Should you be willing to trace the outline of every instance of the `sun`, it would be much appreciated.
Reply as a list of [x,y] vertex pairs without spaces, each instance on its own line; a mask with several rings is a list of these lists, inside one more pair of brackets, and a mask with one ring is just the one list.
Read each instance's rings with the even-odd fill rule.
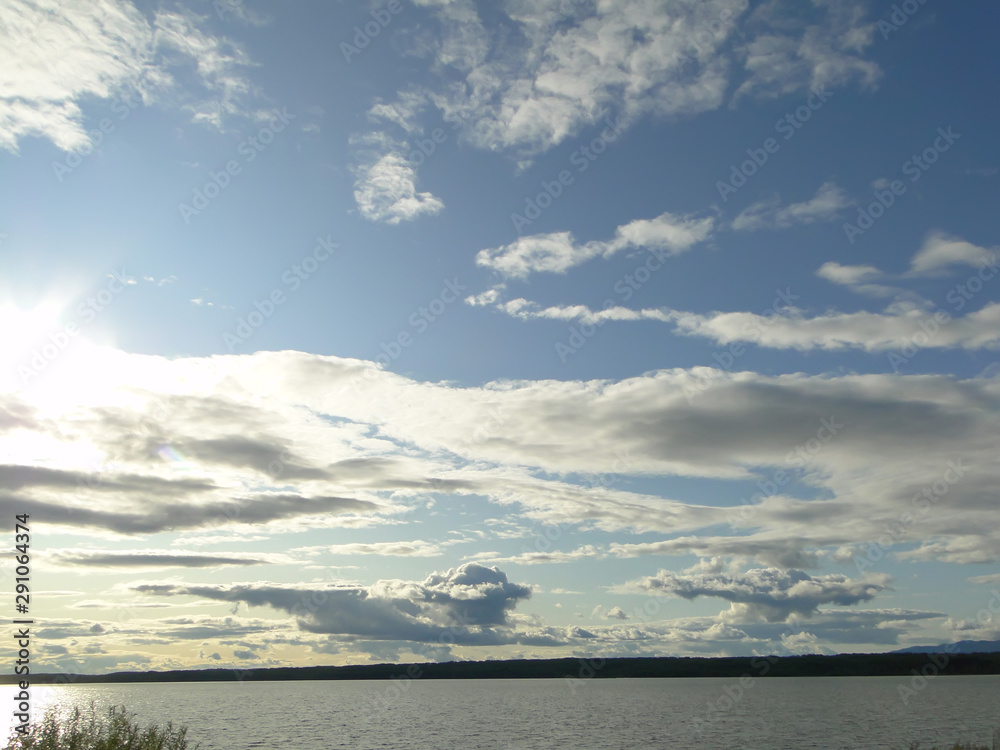
[[40,303],[30,310],[23,309],[9,302],[0,303],[0,319],[4,330],[0,352],[0,365],[5,389],[27,385],[27,381],[19,375],[19,368],[31,368],[32,357],[45,357],[45,353],[57,354],[58,343],[61,339],[60,333],[69,339],[59,321],[65,306],[51,300]]
[[33,395],[50,399],[60,395],[64,396],[101,384],[99,360],[105,350],[88,340],[85,330],[79,320],[67,317],[70,301],[49,298],[28,309],[9,302],[0,302],[0,318],[4,330],[0,352],[0,390]]

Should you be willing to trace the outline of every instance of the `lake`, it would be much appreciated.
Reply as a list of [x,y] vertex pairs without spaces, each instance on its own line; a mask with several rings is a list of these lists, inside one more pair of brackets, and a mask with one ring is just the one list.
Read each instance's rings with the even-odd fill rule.
[[[740,748],[758,750],[794,749],[907,748],[910,741],[946,744],[961,739],[986,743],[1000,723],[1000,676],[934,677],[904,703],[898,688],[911,685],[910,679],[899,677],[758,678],[744,687],[734,678],[676,679],[595,679],[573,684],[563,680],[412,680],[395,684],[384,681],[306,681],[39,686],[32,688],[33,712],[39,718],[46,706],[88,705],[92,699],[100,708],[123,703],[144,723],[171,721],[189,726],[189,738],[200,743],[202,750],[243,750],[251,748],[291,748],[307,750],[404,748],[410,750],[600,750]],[[3,687],[5,708],[0,720],[5,737],[10,725],[13,688]]]

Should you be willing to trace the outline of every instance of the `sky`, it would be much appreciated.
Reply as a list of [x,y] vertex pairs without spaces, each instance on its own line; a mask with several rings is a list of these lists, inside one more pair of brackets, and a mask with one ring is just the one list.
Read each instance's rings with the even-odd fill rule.
[[[996,206],[1000,194],[995,3],[861,0],[399,0],[364,2],[6,0],[0,8],[0,504],[9,521],[28,513],[34,670],[75,672],[520,658],[881,652],[915,645],[1000,637],[1000,366],[1000,274]],[[13,591],[16,559],[9,552],[0,575]]]

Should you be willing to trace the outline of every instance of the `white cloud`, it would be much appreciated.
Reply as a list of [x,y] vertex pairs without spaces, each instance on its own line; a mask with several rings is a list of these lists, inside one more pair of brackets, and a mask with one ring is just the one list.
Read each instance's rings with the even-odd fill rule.
[[[881,313],[864,312],[844,313],[835,312],[809,317],[797,310],[781,316],[766,316],[745,312],[728,313],[718,312],[705,315],[690,313],[676,313],[672,316],[680,333],[693,336],[702,336],[724,345],[740,342],[751,342],[761,347],[806,351],[816,349],[832,351],[855,348],[871,352],[901,350],[905,347],[932,348],[997,349],[1000,344],[1000,303],[989,303],[978,311],[940,323],[934,320],[935,311],[911,306],[896,305],[907,309]],[[932,336],[926,330],[935,330]]]
[[755,535],[751,536],[687,536],[665,541],[627,544],[613,543],[609,546],[609,554],[617,557],[631,558],[649,555],[676,555],[693,554],[710,557],[743,557],[757,559],[768,565],[785,569],[815,567],[819,561],[816,553],[805,549],[808,544],[826,546],[826,540],[820,538],[784,538]]
[[316,547],[294,548],[289,552],[305,554],[311,556],[321,554],[344,555],[370,555],[412,557],[437,557],[443,555],[443,549],[440,545],[419,540],[408,542],[392,542],[354,543]]
[[430,192],[418,192],[416,188],[416,170],[406,156],[408,145],[404,142],[395,141],[382,133],[362,139],[370,146],[355,171],[356,175],[354,196],[361,215],[368,220],[396,224],[414,219],[422,215],[434,215],[444,208],[444,203]]
[[45,567],[58,569],[63,566],[118,570],[125,568],[161,569],[180,568],[213,568],[229,566],[247,566],[269,564],[288,564],[294,562],[293,558],[283,554],[267,553],[252,554],[223,552],[207,553],[196,553],[173,549],[169,550],[144,549],[122,550],[69,549],[65,548],[54,552],[42,561]]
[[[35,514],[72,534],[141,535],[174,529],[219,535],[226,531],[269,536],[303,529],[387,525],[435,493],[488,499],[515,518],[578,528],[703,537],[654,549],[623,549],[624,554],[696,553],[755,556],[770,565],[794,564],[794,556],[879,538],[887,525],[907,511],[919,519],[901,530],[897,544],[933,539],[928,556],[981,555],[995,548],[995,488],[1000,479],[994,447],[1000,440],[1000,421],[990,405],[1000,399],[1000,379],[984,377],[961,381],[941,375],[767,376],[705,368],[660,371],[618,381],[495,382],[476,387],[414,381],[356,360],[288,352],[208,358],[161,358],[98,350],[67,371],[54,370],[30,389],[0,398],[0,447],[7,464],[0,473],[0,507]],[[569,480],[608,472],[642,476],[676,475],[752,482],[720,490],[711,504],[697,490],[667,497]],[[779,469],[811,486],[805,499],[777,485],[751,507],[742,502],[758,481],[766,487]],[[951,465],[962,467],[947,485],[947,513],[935,494],[918,514],[915,499],[955,473]],[[733,523],[753,536],[744,540],[719,539],[709,527]],[[822,419],[843,426],[820,442]],[[39,445],[51,461],[38,462]],[[784,540],[804,539],[801,549]]]
[[[613,122],[616,133],[645,116],[689,116],[720,108],[733,84],[738,82],[737,97],[750,93],[768,96],[819,86],[839,86],[859,77],[868,86],[878,78],[878,67],[860,56],[871,40],[874,25],[863,20],[862,6],[856,2],[814,2],[805,14],[799,6],[772,0],[748,14],[749,0],[664,0],[652,3],[647,0],[567,4],[564,0],[515,1],[493,9],[491,23],[485,24],[472,0],[421,0],[415,4],[429,11],[436,27],[432,33],[410,32],[407,53],[430,61],[432,82],[422,87],[407,86],[396,93],[396,101],[376,99],[368,115],[382,127],[391,123],[407,134],[422,132],[421,114],[432,105],[475,148],[514,155],[520,168],[528,166],[534,157],[590,128],[603,128]],[[414,170],[398,156],[386,156],[375,176],[384,187],[356,193],[363,215],[398,222],[440,210],[440,201],[428,193],[416,194]],[[549,249],[564,257],[567,248],[554,248],[555,238]],[[400,210],[385,212],[384,207],[398,205]]]
[[779,199],[754,204],[742,212],[732,223],[732,228],[737,231],[755,231],[761,229],[781,229],[799,225],[833,220],[840,210],[852,204],[845,193],[832,182],[827,182],[820,187],[815,197],[805,202],[782,206]]
[[563,273],[574,267],[597,257],[609,257],[624,250],[642,248],[658,251],[666,255],[676,255],[707,239],[711,235],[714,225],[714,218],[677,217],[667,212],[651,220],[636,220],[618,227],[613,238],[606,241],[594,241],[581,245],[575,242],[570,231],[521,237],[513,243],[498,248],[481,250],[476,257],[477,265],[494,270],[506,277],[523,279],[532,273]]
[[855,2],[815,2],[804,13],[800,4],[767,2],[747,15],[748,0],[664,0],[652,4],[646,0],[568,4],[562,0],[516,1],[492,11],[507,14],[502,21],[485,24],[472,0],[434,1],[416,2],[432,13],[438,25],[434,33],[413,40],[412,53],[433,61],[435,82],[422,89],[400,91],[399,104],[380,104],[374,114],[410,130],[416,127],[410,115],[430,102],[460,128],[464,140],[481,149],[514,153],[523,167],[535,156],[601,122],[614,112],[625,126],[646,115],[688,116],[716,109],[725,103],[728,90],[736,83],[738,97],[751,93],[768,96],[819,86],[839,86],[855,78],[870,86],[878,78],[878,67],[860,56],[871,41],[874,25],[864,20],[863,4]]
[[749,95],[774,97],[809,88],[820,88],[844,85],[853,78],[859,80],[863,86],[873,87],[881,76],[877,64],[862,57],[863,51],[872,45],[876,25],[867,19],[868,4],[859,0],[816,0],[811,4],[821,17],[809,19],[798,0],[768,0],[759,5],[749,16],[742,29],[748,40],[742,50],[745,57],[745,67],[749,75],[736,91],[736,99]]
[[849,286],[854,286],[877,279],[883,275],[881,271],[870,265],[843,265],[832,261],[823,264],[817,271],[817,275],[833,283]]
[[491,304],[497,309],[512,317],[524,320],[540,319],[570,321],[578,320],[588,323],[594,324],[612,321],[623,322],[645,320],[653,320],[661,322],[672,322],[675,318],[675,313],[657,309],[648,309],[636,310],[619,306],[614,306],[595,311],[585,305],[558,305],[542,308],[536,303],[520,298],[505,302],[497,301],[497,297],[491,297],[489,303],[483,295],[478,295],[471,304]]
[[924,245],[911,261],[910,275],[917,276],[941,274],[957,264],[979,268],[991,262],[995,263],[997,248],[985,249],[956,237],[952,237],[940,232],[933,232],[927,238]]
[[888,576],[879,576],[864,580],[852,580],[837,574],[811,576],[801,571],[766,568],[749,570],[742,574],[723,571],[716,565],[703,563],[681,573],[661,569],[656,575],[643,578],[626,585],[621,589],[636,592],[665,593],[691,600],[703,596],[720,598],[732,603],[731,615],[743,622],[785,622],[794,614],[808,617],[816,613],[821,606],[832,604],[847,606],[869,601],[888,587]]
[[308,632],[364,637],[375,640],[438,641],[446,634],[455,643],[471,645],[493,645],[537,640],[555,646],[559,642],[550,637],[536,638],[514,629],[510,615],[516,605],[532,596],[530,587],[510,582],[501,570],[468,563],[457,568],[430,575],[422,581],[380,580],[367,588],[345,584],[317,587],[262,583],[225,586],[169,583],[149,583],[132,586],[139,593],[162,596],[193,596],[228,602],[243,602],[250,606],[269,606],[286,612],[297,618],[300,628]]
[[599,557],[602,555],[597,548],[592,545],[586,545],[575,550],[567,551],[553,551],[549,552],[535,551],[524,552],[518,555],[504,557],[491,552],[478,553],[468,558],[473,560],[490,562],[496,564],[513,564],[530,565],[573,562],[582,559]]
[[[641,0],[630,0],[593,7],[581,4],[567,12],[555,2],[509,4],[506,10],[512,22],[527,42],[519,50],[505,43],[503,32],[487,30],[470,2],[436,3],[443,27],[436,58],[442,66],[452,68],[464,77],[462,85],[442,88],[429,95],[448,117],[466,123],[462,132],[474,145],[488,150],[511,149],[524,156],[540,153],[602,119],[609,110],[616,109],[629,121],[645,113],[689,114],[716,108],[722,103],[727,83],[725,62],[713,53],[735,29],[735,22],[746,7],[746,0],[709,0],[696,4],[674,2],[651,5]],[[694,55],[692,41],[698,33],[704,52]]]
[[[193,112],[193,119],[220,126],[225,115],[244,114],[244,101],[252,88],[242,73],[250,61],[239,46],[201,30],[203,20],[190,13],[158,11],[152,23],[128,0],[104,0],[100,2],[34,3],[24,0],[12,0],[0,6],[0,147],[16,152],[20,139],[29,135],[46,138],[65,151],[84,148],[92,142],[85,126],[81,103],[91,97],[107,99],[129,96],[132,104],[173,98]],[[196,70],[191,85],[181,90],[175,77],[193,64]]]

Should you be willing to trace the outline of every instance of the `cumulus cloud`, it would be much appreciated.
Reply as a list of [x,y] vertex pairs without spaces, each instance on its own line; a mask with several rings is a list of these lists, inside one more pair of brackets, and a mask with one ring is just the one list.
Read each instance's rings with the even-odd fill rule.
[[878,77],[878,67],[860,56],[871,40],[873,25],[865,20],[861,3],[814,3],[806,13],[788,3],[767,3],[748,14],[747,0],[708,0],[697,4],[675,1],[650,4],[637,0],[595,5],[548,2],[510,4],[504,8],[510,23],[519,33],[523,43],[512,49],[505,34],[484,24],[471,1],[418,4],[433,9],[440,24],[438,41],[425,50],[452,83],[429,88],[426,95],[445,115],[463,124],[464,136],[476,146],[491,150],[511,150],[523,157],[540,153],[598,122],[608,110],[616,110],[630,123],[645,114],[690,115],[721,107],[734,80],[739,94],[773,95],[817,86],[840,85],[856,78],[869,85]]
[[[405,86],[393,100],[376,99],[368,114],[383,129],[393,125],[407,135],[422,132],[422,114],[433,107],[472,147],[511,155],[524,168],[538,155],[591,128],[602,128],[614,118],[615,130],[624,130],[644,116],[690,116],[720,108],[735,86],[736,96],[773,96],[816,87],[839,86],[857,80],[869,87],[879,78],[878,66],[862,57],[874,30],[860,2],[814,2],[808,7],[774,0],[748,12],[749,0],[671,0],[652,4],[643,0],[623,0],[614,3],[516,2],[492,9],[488,24],[473,0],[421,0],[414,3],[427,14],[428,33],[402,33],[406,55],[427,60],[431,82],[419,87]],[[415,192],[415,173],[399,152],[391,152],[362,168],[356,192],[359,208],[366,218],[396,222],[439,211],[442,203],[431,194]]]
[[[488,568],[475,563],[468,563],[441,573],[433,573],[422,581],[380,580],[369,587],[342,585],[315,588],[266,583],[225,586],[188,584],[139,584],[133,588],[140,593],[164,596],[195,596],[231,602],[243,602],[251,606],[270,606],[296,616],[300,628],[309,632],[356,636],[375,640],[436,641],[445,636],[456,643],[484,645],[532,641],[532,637],[513,631],[510,614],[517,604],[531,596],[531,587],[509,582],[506,574],[496,567]],[[540,642],[554,644],[547,636]]]
[[425,214],[432,215],[442,210],[445,204],[430,192],[418,192],[416,186],[417,175],[415,165],[407,158],[408,143],[393,140],[381,132],[362,140],[367,146],[355,171],[356,176],[354,196],[360,212],[365,219],[393,224],[411,220]]
[[857,293],[875,297],[906,296],[906,291],[898,287],[874,282],[888,278],[888,275],[871,265],[844,265],[831,261],[823,264],[817,271],[816,275],[832,283],[845,286]]
[[758,619],[768,622],[785,622],[793,613],[808,617],[818,611],[821,606],[831,604],[847,606],[869,601],[887,588],[888,578],[882,575],[868,580],[851,580],[844,576],[835,574],[812,576],[802,571],[767,568],[749,570],[739,575],[722,570],[717,566],[704,564],[680,573],[661,569],[656,575],[643,578],[628,584],[624,589],[640,592],[669,594],[691,600],[703,596],[718,598],[731,602],[741,617],[751,621]]
[[856,286],[869,281],[876,280],[884,274],[872,265],[843,265],[832,261],[823,264],[817,271],[817,275],[833,283],[848,286]]

